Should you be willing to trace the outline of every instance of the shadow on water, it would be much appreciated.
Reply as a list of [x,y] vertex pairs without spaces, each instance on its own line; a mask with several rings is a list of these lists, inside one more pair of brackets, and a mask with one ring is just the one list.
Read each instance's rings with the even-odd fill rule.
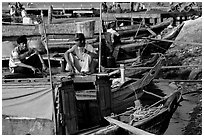
[[184,129],[190,122],[190,117],[189,112],[190,112],[195,108],[197,104],[196,103],[198,99],[198,96],[192,96],[188,94],[189,95],[184,95],[183,97],[184,99],[180,104],[177,109],[174,113],[170,121],[168,128],[164,134],[165,135],[183,135],[184,131]]
[[[194,96],[192,96],[191,94],[182,95],[184,100],[181,102],[180,103],[178,107],[170,119],[170,121],[166,121],[167,124],[163,128],[165,132],[164,131],[164,135],[183,135],[184,133],[184,129],[190,122],[190,117],[189,112],[190,112],[196,107],[199,95],[197,94]],[[160,96],[165,96],[165,94],[169,92],[173,92],[175,89],[171,87],[169,83],[165,83],[161,82],[160,83],[152,84],[152,83],[145,89],[146,91],[154,93]],[[149,104],[152,100],[151,98],[146,98],[145,101],[148,101]],[[182,93],[189,92],[185,90],[187,89],[183,89]]]

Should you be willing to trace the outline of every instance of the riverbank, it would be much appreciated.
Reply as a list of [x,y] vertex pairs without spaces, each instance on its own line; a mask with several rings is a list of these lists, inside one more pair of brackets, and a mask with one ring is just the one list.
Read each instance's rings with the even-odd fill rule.
[[[183,100],[177,110],[174,114],[172,118],[168,129],[165,134],[170,135],[202,135],[202,83],[185,83],[177,83],[184,88],[183,96]],[[202,45],[193,45],[189,44],[175,43],[167,52],[166,57],[167,55],[167,65],[198,65],[202,66]],[[185,22],[185,25],[182,30],[178,36],[176,40],[178,41],[189,42],[202,43],[202,17],[195,20],[190,20]],[[168,70],[166,76],[173,76],[170,78],[180,78],[202,80],[202,67],[190,67],[188,68],[184,68],[176,70]]]

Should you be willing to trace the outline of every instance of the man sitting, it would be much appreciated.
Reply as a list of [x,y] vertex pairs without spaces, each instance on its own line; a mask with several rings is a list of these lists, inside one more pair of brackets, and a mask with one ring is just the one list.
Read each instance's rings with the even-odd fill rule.
[[85,37],[83,33],[77,33],[75,38],[76,44],[71,48],[64,53],[64,57],[67,63],[65,70],[70,72],[70,75],[74,73],[74,72],[77,73],[87,74],[88,73],[94,73],[95,69],[96,62],[93,61],[93,58],[96,58],[97,56],[96,52],[92,46],[93,45],[87,44],[86,45],[85,38]]
[[10,56],[9,63],[10,72],[13,73],[20,73],[28,75],[36,74],[37,71],[42,71],[47,69],[47,68],[41,56],[37,50],[35,49],[29,49],[27,45],[27,39],[25,35],[21,36],[17,39],[17,45],[12,51]]

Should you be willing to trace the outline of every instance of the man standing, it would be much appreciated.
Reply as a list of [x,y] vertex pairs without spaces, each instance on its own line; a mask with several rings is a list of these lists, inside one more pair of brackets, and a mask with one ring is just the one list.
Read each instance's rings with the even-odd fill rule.
[[85,43],[85,37],[83,33],[77,33],[75,38],[76,44],[71,48],[64,53],[64,56],[67,63],[65,70],[71,73],[70,74],[70,75],[74,73],[83,73],[81,74],[93,73],[95,70],[95,64],[96,64],[93,60],[93,58],[97,58],[97,55],[92,45],[88,44]]
[[38,71],[46,70],[47,68],[41,56],[37,50],[35,49],[29,49],[27,45],[27,39],[25,35],[21,36],[17,39],[17,46],[13,49],[11,54],[10,57],[9,64],[10,72],[13,73],[18,73],[27,74],[31,75],[36,73]]
[[111,40],[113,44],[114,45],[120,43],[120,35],[116,30],[116,23],[114,22],[112,22],[108,24],[108,26],[107,33],[108,31],[111,35]]

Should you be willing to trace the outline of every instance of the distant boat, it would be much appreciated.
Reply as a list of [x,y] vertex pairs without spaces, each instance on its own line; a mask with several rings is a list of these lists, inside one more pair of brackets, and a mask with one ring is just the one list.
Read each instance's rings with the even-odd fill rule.
[[[169,18],[167,19],[162,22],[158,23],[154,25],[152,25],[148,27],[142,25],[141,29],[140,27],[139,29],[139,25],[133,25],[129,26],[121,27],[118,29],[118,33],[119,33],[121,37],[129,37],[133,36],[134,38],[134,36],[138,37],[139,38],[141,36],[145,37],[151,35],[152,35],[148,29],[148,28],[150,29],[157,34],[158,34],[173,22],[173,18]],[[137,36],[136,35],[137,32]]]
[[[119,51],[117,55],[117,57],[115,57],[118,61],[120,60],[129,59],[137,57],[136,52],[139,52],[139,54],[142,58],[150,56],[151,53],[165,53],[169,48],[178,35],[182,28],[184,24],[185,23],[183,23],[178,26],[172,29],[167,33],[165,33],[163,37],[162,35],[160,39],[156,38],[152,39],[148,37],[143,37],[144,40],[137,41],[135,42],[130,44],[118,45],[116,46],[119,46]],[[171,41],[168,41],[169,40]]]
[[[152,31],[157,34],[158,34],[168,26],[173,23],[173,18],[169,18],[167,19],[162,22],[160,22],[154,25],[150,25],[146,26],[148,25],[137,24],[126,26],[118,26],[116,29],[118,33],[119,33],[121,38],[128,37],[138,37],[136,38],[142,37],[146,37],[151,35],[153,34],[149,31]],[[103,26],[106,28],[107,28],[109,23],[115,23],[115,24],[119,21],[114,18],[116,17],[105,17],[109,15],[103,14],[104,15],[103,20],[104,24],[108,24]],[[125,23],[125,20],[124,21]]]

